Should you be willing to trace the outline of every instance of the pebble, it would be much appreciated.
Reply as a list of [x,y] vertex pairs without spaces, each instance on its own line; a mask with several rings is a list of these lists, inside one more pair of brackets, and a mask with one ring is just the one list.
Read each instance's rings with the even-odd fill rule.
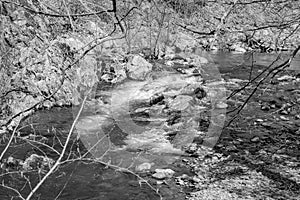
[[289,118],[282,116],[278,117],[282,120],[287,121],[289,121]]
[[177,185],[178,184],[182,186],[186,184],[185,183],[182,179],[178,179],[177,181]]
[[266,111],[270,110],[270,107],[266,105],[265,105],[261,107],[261,110]]
[[262,123],[261,125],[267,128],[271,128],[272,127],[272,123],[266,122]]
[[251,141],[253,142],[257,142],[261,139],[260,138],[256,136],[257,137],[252,138]]
[[256,122],[264,122],[264,120],[262,119],[256,119]]
[[287,112],[289,111],[284,110],[280,111],[280,114],[284,115],[288,115],[289,113]]
[[7,163],[9,164],[13,164],[17,161],[12,157],[11,156],[7,158]]
[[157,181],[156,183],[157,185],[161,185],[165,183],[164,181]]
[[169,60],[169,61],[166,62],[166,65],[169,66],[173,66],[174,64],[174,62]]
[[193,179],[192,180],[197,183],[202,182],[200,181],[202,180],[197,177],[193,177]]
[[226,150],[229,152],[238,152],[238,150],[236,146],[232,145],[228,146],[227,145]]
[[285,75],[276,79],[279,81],[287,81],[295,79],[295,77],[287,75]]
[[216,108],[219,109],[226,109],[228,106],[229,105],[223,102],[220,102],[216,104]]

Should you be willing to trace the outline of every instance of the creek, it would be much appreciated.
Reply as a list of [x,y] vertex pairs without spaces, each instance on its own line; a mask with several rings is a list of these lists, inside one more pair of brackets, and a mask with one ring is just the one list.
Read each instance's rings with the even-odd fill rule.
[[[185,76],[172,72],[158,72],[153,79],[145,81],[126,81],[122,84],[104,91],[99,90],[95,91],[95,100],[86,105],[77,125],[68,154],[76,156],[88,152],[89,157],[136,172],[138,167],[144,163],[149,163],[152,170],[159,168],[171,168],[176,172],[175,176],[189,172],[175,164],[184,156],[188,156],[183,150],[186,145],[190,144],[198,137],[205,137],[205,131],[221,132],[222,120],[217,118],[212,121],[217,122],[216,126],[208,126],[203,131],[199,129],[199,115],[212,119],[214,112],[218,116],[224,113],[224,109],[215,108],[211,102],[217,103],[223,99],[227,93],[222,93],[224,87],[214,83],[219,83],[221,74],[223,78],[247,79],[249,75],[245,72],[253,65],[253,70],[258,71],[267,66],[276,59],[276,55],[259,53],[255,54],[237,54],[221,52],[217,53],[204,55],[216,68],[208,73],[220,72],[220,77],[211,73],[208,85],[202,85],[204,80],[199,78]],[[160,197],[145,184],[140,184],[137,177],[130,173],[109,168],[96,162],[73,161],[59,168],[38,191],[36,198],[44,200],[52,199],[73,200],[81,200],[85,199],[94,200],[156,200]],[[77,112],[77,107],[56,108],[49,110],[40,111],[26,119],[23,124],[21,137],[36,135],[47,140],[52,140],[51,144],[55,149],[60,150]],[[30,154],[49,155],[54,159],[58,156],[54,152],[50,152],[47,148],[38,144],[25,142],[11,147],[7,154],[23,161]],[[171,184],[159,186],[164,199],[182,200],[184,196],[178,185]],[[6,181],[14,181],[17,186],[22,186],[22,193],[27,194],[31,187],[23,180],[10,177],[1,177]],[[294,70],[300,70],[300,60],[298,56],[292,63],[289,69]],[[10,199],[8,194],[3,193],[3,188],[0,188],[0,199]],[[28,174],[33,183],[40,179]],[[206,93],[201,96],[202,87]],[[215,138],[211,134],[207,137]],[[80,137],[79,142],[75,142]]]

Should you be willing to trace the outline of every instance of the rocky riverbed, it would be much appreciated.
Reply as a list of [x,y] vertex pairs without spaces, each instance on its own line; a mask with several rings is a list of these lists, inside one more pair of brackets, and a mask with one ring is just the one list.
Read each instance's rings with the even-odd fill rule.
[[[299,100],[299,71],[286,71],[271,81],[262,85],[243,111],[229,127],[223,128],[235,113],[227,113],[241,104],[242,105],[254,86],[249,87],[244,91],[227,100],[226,98],[230,92],[246,84],[251,68],[253,77],[265,68],[259,65],[242,67],[231,65],[220,69],[220,74],[216,74],[216,69],[210,67],[217,64],[200,56],[187,57],[182,55],[173,55],[169,60],[152,64],[146,63],[146,68],[141,68],[139,73],[130,74],[136,59],[141,60],[138,56],[124,69],[124,73],[119,71],[102,78],[102,82],[96,88],[88,101],[78,122],[65,158],[66,162],[51,176],[39,193],[42,199],[131,199],[182,199],[187,198],[191,200],[214,199],[299,199],[299,193]],[[30,185],[37,183],[39,179],[52,165],[62,147],[74,117],[78,111],[77,106],[66,108],[56,108],[40,111],[24,120],[18,134],[18,142],[10,146],[7,156],[1,164],[1,178],[12,186],[19,187],[24,194],[31,190]],[[6,199],[14,194],[1,192],[1,198]],[[113,83],[115,78],[122,79],[117,84]],[[123,73],[130,78],[121,78]],[[219,117],[227,114],[225,118]]]

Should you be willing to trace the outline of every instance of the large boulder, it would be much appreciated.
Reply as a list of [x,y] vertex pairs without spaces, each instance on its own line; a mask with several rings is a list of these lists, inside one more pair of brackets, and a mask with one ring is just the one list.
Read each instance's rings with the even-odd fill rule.
[[146,76],[150,71],[151,73],[152,68],[152,64],[145,60],[145,59],[138,55],[134,55],[127,64],[126,66],[128,73],[128,77],[134,80],[145,80]]

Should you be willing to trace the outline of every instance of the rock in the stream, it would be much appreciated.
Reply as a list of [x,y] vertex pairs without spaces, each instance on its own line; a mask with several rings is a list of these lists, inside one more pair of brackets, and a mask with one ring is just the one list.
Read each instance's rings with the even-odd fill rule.
[[160,180],[167,178],[171,178],[174,174],[175,172],[171,169],[155,169],[155,173],[151,176],[153,177]]
[[225,103],[223,102],[218,102],[216,105],[216,108],[219,109],[225,109],[229,106]]
[[192,180],[193,180],[193,182],[197,183],[201,182],[201,179],[195,176],[194,176]]
[[255,122],[260,123],[264,122],[264,120],[262,119],[256,119]]
[[242,44],[236,44],[232,46],[231,49],[232,51],[233,49],[234,53],[245,53],[246,51],[246,49],[242,47],[241,48]]
[[261,139],[259,137],[255,137],[250,140],[253,142],[257,142]]
[[289,75],[285,75],[276,79],[279,81],[290,81],[295,79],[295,77]]
[[262,126],[268,129],[270,129],[274,127],[273,124],[274,123],[269,122],[265,122],[261,124]]
[[270,110],[270,106],[266,105],[262,105],[261,108],[261,110],[266,111]]
[[281,110],[279,113],[283,115],[288,115],[289,114],[287,110]]
[[152,163],[143,163],[141,164],[136,167],[136,171],[141,172],[149,171],[150,170],[152,165],[154,164]]
[[289,118],[283,116],[279,116],[280,119],[284,121],[289,121]]
[[244,48],[240,47],[236,47],[234,50],[235,52],[240,53],[245,53],[246,51]]
[[128,77],[133,79],[136,80],[145,80],[146,76],[152,69],[152,64],[145,60],[145,59],[138,55],[134,55],[131,60],[127,63],[126,67],[128,71]]
[[190,59],[189,63],[192,65],[198,66],[202,64],[206,64],[210,62],[205,58],[197,55],[195,56],[194,56]]
[[190,102],[193,98],[191,96],[183,95],[178,95],[176,98],[169,103],[169,107],[173,110],[175,110],[182,111],[186,109],[190,106]]

